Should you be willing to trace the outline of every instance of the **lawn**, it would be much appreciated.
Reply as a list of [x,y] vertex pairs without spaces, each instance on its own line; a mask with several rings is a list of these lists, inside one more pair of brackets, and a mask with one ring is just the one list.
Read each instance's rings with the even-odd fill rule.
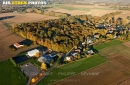
[[27,81],[27,80],[20,70],[13,66],[13,65],[10,60],[6,60],[8,61],[2,62],[0,64],[0,85],[26,85]]
[[77,61],[70,63],[67,64],[60,67],[55,68],[52,73],[51,73],[47,76],[41,81],[37,84],[40,85],[47,85],[55,82],[65,78],[76,74],[91,68],[101,64],[105,62],[106,62],[106,58],[103,57],[98,54],[96,55],[95,55],[89,58],[85,58],[78,61]]
[[94,46],[94,47],[96,50],[100,50],[107,47],[119,44],[123,43],[122,42],[118,40],[111,40],[111,41],[103,43],[99,45]]

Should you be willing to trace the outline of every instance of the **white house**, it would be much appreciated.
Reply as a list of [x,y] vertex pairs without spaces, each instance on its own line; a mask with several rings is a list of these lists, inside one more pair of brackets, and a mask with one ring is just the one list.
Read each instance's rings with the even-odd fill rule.
[[33,49],[35,50],[28,51],[27,54],[29,57],[33,57],[37,54],[35,53],[39,53],[41,52],[37,49]]

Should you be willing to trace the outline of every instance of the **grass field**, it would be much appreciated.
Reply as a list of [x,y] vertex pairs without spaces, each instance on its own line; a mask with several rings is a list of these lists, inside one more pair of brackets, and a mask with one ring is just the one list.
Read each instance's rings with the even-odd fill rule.
[[106,60],[107,59],[103,57],[97,54],[97,55],[92,56],[92,57],[87,59],[87,58],[74,62],[67,64],[58,68],[55,68],[52,73],[49,74],[51,75],[49,75],[42,80],[42,81],[37,84],[40,85],[47,85],[54,82],[58,81],[65,78],[76,74],[91,68],[96,66],[100,64],[105,62]]
[[6,60],[8,61],[2,62],[0,64],[0,85],[26,85],[27,81],[25,78],[25,77],[20,70],[13,66],[13,65],[10,60]]
[[104,43],[103,43],[99,45],[94,46],[95,49],[98,50],[111,46],[119,44],[123,43],[122,42],[118,40],[111,40],[111,41]]

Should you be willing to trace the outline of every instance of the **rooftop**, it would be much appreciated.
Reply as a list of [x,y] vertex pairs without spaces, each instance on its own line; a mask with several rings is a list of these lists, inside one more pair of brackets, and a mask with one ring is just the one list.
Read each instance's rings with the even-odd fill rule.
[[27,54],[31,57],[35,56],[37,52],[38,54],[39,52],[39,50],[37,49],[33,49],[35,50],[28,51]]
[[21,70],[24,74],[30,78],[34,77],[41,73],[41,70],[37,67],[31,63],[29,63],[31,62],[27,63],[21,66]]

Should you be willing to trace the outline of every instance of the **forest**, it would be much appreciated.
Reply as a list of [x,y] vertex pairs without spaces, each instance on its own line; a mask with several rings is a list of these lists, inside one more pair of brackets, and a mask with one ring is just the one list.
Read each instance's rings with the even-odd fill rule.
[[124,40],[128,40],[130,39],[129,32],[130,27],[130,23],[125,21],[123,18],[115,18],[114,16],[119,14],[123,12],[120,11],[119,11],[108,14],[107,14],[101,17],[94,16],[88,15],[81,15],[71,16],[63,18],[58,19],[41,21],[37,22],[30,23],[14,24],[12,26],[11,30],[24,38],[32,40],[35,43],[33,44],[38,44],[49,48],[54,50],[54,51],[66,53],[67,52],[73,47],[77,45],[80,42],[84,42],[90,39],[95,43],[102,42],[108,40],[117,38],[118,39]]

